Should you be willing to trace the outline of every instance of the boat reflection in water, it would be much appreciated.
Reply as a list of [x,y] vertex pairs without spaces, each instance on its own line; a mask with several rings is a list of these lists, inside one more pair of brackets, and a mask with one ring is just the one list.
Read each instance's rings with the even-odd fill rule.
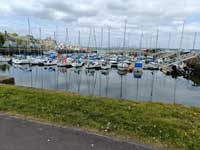
[[200,93],[199,95],[200,87],[198,86],[193,86],[193,82],[180,77],[175,80],[169,76],[165,75],[159,71],[154,71],[142,70],[137,72],[135,71],[137,67],[135,66],[132,73],[113,68],[105,70],[85,69],[84,67],[78,68],[66,68],[54,66],[41,66],[19,65],[8,65],[7,69],[3,65],[3,69],[0,69],[0,75],[11,76],[15,78],[16,85],[38,88],[45,89],[61,90],[66,91],[75,92],[83,95],[87,95],[107,97],[122,99],[137,100],[160,102],[171,103],[175,103],[193,106],[200,106]]
[[122,70],[118,70],[117,72],[120,76],[121,80],[120,81],[120,97],[122,100],[123,96],[123,78],[128,72],[129,71]]

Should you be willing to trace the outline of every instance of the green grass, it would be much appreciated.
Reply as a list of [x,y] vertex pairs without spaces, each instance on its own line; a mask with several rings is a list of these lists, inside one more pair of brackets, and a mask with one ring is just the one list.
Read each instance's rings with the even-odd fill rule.
[[42,90],[12,86],[0,85],[0,111],[13,114],[17,114],[27,116],[44,121],[60,125],[80,128],[106,135],[134,140],[144,143],[147,143],[159,145],[168,145],[168,149],[195,150],[200,150],[200,108],[196,108],[155,103],[141,103],[122,100],[115,100],[106,98],[102,98],[83,96],[71,93]]

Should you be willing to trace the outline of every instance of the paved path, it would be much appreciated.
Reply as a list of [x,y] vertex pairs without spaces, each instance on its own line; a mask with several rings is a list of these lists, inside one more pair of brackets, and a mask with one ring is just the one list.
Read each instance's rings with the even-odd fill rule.
[[[150,150],[151,148],[146,146],[135,144],[137,143],[130,143],[122,142],[105,137],[100,136],[93,134],[80,131],[73,129],[54,127],[53,126],[36,123],[14,118],[15,117],[9,117],[5,115],[0,115],[0,150]],[[91,144],[95,144],[92,149]]]

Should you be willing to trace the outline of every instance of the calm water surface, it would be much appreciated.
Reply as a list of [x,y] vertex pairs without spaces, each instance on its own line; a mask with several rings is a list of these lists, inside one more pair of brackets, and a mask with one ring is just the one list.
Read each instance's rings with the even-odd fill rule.
[[151,71],[144,71],[143,75],[141,79],[135,79],[132,72],[122,76],[123,75],[118,74],[117,69],[112,69],[107,72],[97,71],[92,70],[88,71],[83,68],[81,69],[77,69],[71,68],[71,69],[52,67],[44,67],[33,66],[31,67],[27,65],[21,66],[13,66],[6,64],[0,64],[0,75],[6,75],[11,76],[15,78],[16,85],[24,86],[47,89],[51,89],[67,91],[76,92],[85,95],[92,95],[99,96],[133,100],[142,101],[148,101],[170,103],[174,103],[193,106],[200,107],[200,86],[196,86],[193,82],[180,77],[176,79],[165,75],[159,71],[154,71],[154,73]]

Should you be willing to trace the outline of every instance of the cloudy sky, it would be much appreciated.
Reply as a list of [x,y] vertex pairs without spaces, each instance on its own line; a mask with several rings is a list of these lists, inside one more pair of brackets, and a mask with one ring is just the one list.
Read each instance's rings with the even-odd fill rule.
[[[31,32],[35,37],[39,37],[39,28],[41,28],[42,34],[42,38],[49,36],[54,37],[54,32],[56,32],[56,39],[60,42],[65,42],[66,36],[66,28],[68,28],[69,34],[69,40],[70,44],[78,44],[78,32],[80,29],[81,44],[85,46],[88,45],[89,31],[91,31],[91,36],[89,44],[91,46],[95,46],[95,36],[96,38],[97,47],[101,45],[101,40],[102,30],[103,28],[103,37],[102,44],[105,48],[108,44],[108,28],[110,28],[110,34],[111,46],[119,47],[123,45],[123,36],[125,20],[127,20],[126,47],[139,47],[141,34],[143,31],[142,47],[155,47],[157,29],[159,34],[158,47],[166,47],[177,48],[179,47],[181,32],[184,19],[185,21],[185,30],[183,46],[185,48],[192,48],[193,46],[194,32],[200,32],[200,0],[66,0],[68,1],[60,0],[28,0],[24,1],[20,0],[0,0],[0,31],[8,30],[10,32],[16,32],[23,35],[28,34],[28,17],[30,20]],[[200,35],[197,34],[196,43],[195,47],[200,49]],[[169,43],[169,34],[171,38]]]

